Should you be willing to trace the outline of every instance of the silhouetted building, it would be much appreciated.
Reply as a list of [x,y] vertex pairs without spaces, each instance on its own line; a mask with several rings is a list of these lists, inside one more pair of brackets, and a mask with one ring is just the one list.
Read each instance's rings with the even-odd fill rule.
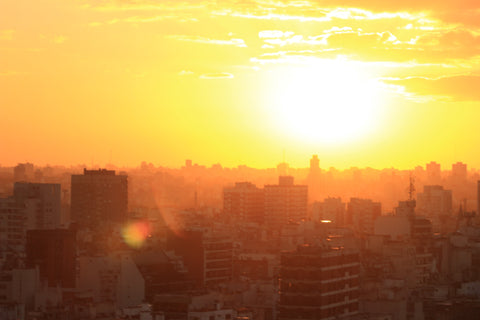
[[14,181],[27,181],[33,178],[34,170],[34,165],[30,163],[19,163],[18,165],[14,167]]
[[317,155],[313,155],[311,159],[310,160],[310,164],[308,176],[307,178],[310,196],[310,200],[316,200],[320,199],[321,185],[321,180],[320,182],[321,177],[320,172],[321,174],[320,165],[319,167],[320,161]]
[[357,252],[339,248],[324,248],[305,245],[299,247],[294,251],[281,253],[280,280],[280,300],[278,308],[279,315],[278,319],[282,320],[297,319],[335,319],[352,316],[358,313],[359,307],[359,284],[360,260]]
[[452,164],[452,178],[456,181],[460,182],[461,181],[466,181],[467,177],[467,164],[465,164],[461,162],[456,162],[458,163]]
[[61,188],[60,184],[29,183],[25,182],[16,182],[14,185],[14,197],[20,202],[25,204],[26,214],[27,218],[26,225],[26,229],[52,229],[59,228],[62,224],[66,222],[62,217],[61,212]]
[[308,190],[308,186],[304,185],[294,185],[294,178],[291,176],[279,176],[279,185],[265,185],[264,189],[265,195],[265,221],[267,226],[275,230],[279,230],[284,225],[288,224],[290,221],[297,222],[307,217]]
[[480,180],[478,181],[477,182],[477,213],[476,211],[477,217],[477,221],[480,217]]
[[198,286],[209,286],[230,280],[232,277],[233,249],[231,237],[209,234],[205,231],[189,230],[183,230],[177,233],[171,230],[167,231],[167,250],[171,250],[183,258],[184,263],[192,280],[194,280]]
[[329,221],[338,226],[342,226],[345,222],[346,204],[340,200],[342,198],[332,198],[328,197],[322,202],[314,202],[313,207],[312,220],[317,222],[324,221]]
[[77,222],[80,227],[87,227],[98,228],[105,224],[118,223],[123,223],[127,219],[128,199],[128,184],[126,175],[116,175],[114,170],[98,169],[100,170],[90,170],[84,169],[84,175],[72,175],[71,180],[71,215],[72,221]]
[[348,204],[347,209],[347,217],[345,221],[347,225],[352,225],[355,231],[361,234],[374,234],[374,226],[376,218],[381,215],[381,203],[377,202],[373,202],[372,200],[368,199],[351,198]]
[[285,162],[284,162],[277,164],[277,174],[281,176],[285,176],[288,175],[289,168],[289,164]]
[[72,228],[68,229],[34,230],[27,230],[26,261],[26,266],[29,268],[39,267],[40,275],[40,279],[47,282],[49,287],[75,288],[76,274],[76,230]]
[[433,217],[436,215],[452,215],[452,190],[444,190],[443,186],[434,185],[429,186],[424,186],[423,193],[417,193],[417,209],[418,213],[424,215],[428,217]]
[[224,214],[236,221],[255,222],[261,224],[264,222],[264,190],[257,188],[254,184],[247,182],[237,182],[233,188],[224,188],[223,195]]
[[313,155],[311,159],[310,158],[310,163],[309,174],[312,175],[318,175],[320,171],[320,166],[319,168],[320,161],[318,157],[318,155]]
[[[129,253],[122,253],[117,252],[106,255],[92,257],[88,256],[81,256],[78,260],[78,290],[85,292],[90,292],[94,302],[101,303],[112,303],[119,309],[138,305],[144,301],[145,295],[145,281],[139,269],[132,258]],[[108,319],[113,319],[113,316],[109,316]]]
[[455,222],[451,223],[450,219],[453,219],[452,213],[452,190],[444,190],[443,186],[433,185],[431,186],[424,186],[424,192],[417,194],[417,213],[426,217],[432,221],[433,228],[435,232],[440,232],[438,231],[446,232],[445,228],[449,226],[455,228]]
[[441,181],[441,165],[433,161],[425,165],[427,166],[426,167],[427,177],[429,183],[439,184]]
[[8,198],[0,198],[0,254],[15,253],[19,253],[24,252],[26,239],[25,226],[26,220],[25,205],[13,197]]

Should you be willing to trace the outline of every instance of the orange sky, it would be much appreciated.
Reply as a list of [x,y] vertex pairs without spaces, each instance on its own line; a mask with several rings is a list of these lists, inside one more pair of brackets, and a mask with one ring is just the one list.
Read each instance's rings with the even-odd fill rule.
[[458,160],[480,169],[480,137],[477,127],[480,111],[480,5],[473,1],[404,0],[246,1],[168,1],[140,0],[134,1],[2,0],[0,4],[0,165],[7,166],[26,161],[42,164],[114,163],[118,165],[137,165],[144,160],[153,164],[179,167],[187,157],[205,166],[220,162],[224,166],[246,165],[270,168],[282,161],[284,151],[291,166],[306,167],[311,154],[319,154],[322,167],[389,167],[410,168],[434,160],[447,167]]

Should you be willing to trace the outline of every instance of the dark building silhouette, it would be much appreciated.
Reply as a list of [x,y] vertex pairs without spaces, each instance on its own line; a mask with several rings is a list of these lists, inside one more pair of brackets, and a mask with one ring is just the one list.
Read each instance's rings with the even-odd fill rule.
[[458,163],[452,164],[452,178],[457,182],[465,182],[467,179],[468,173],[467,166],[468,165],[461,162],[456,162]]
[[14,167],[14,181],[27,181],[33,178],[34,170],[34,165],[31,163],[19,163],[18,165]]
[[81,227],[99,228],[106,224],[117,223],[123,223],[127,219],[128,193],[127,175],[116,175],[114,170],[98,169],[100,170],[90,170],[84,169],[84,175],[72,175],[71,180],[71,219]]
[[347,213],[345,221],[347,225],[352,225],[355,231],[362,235],[370,234],[374,234],[374,224],[377,217],[381,216],[381,203],[372,201],[373,200],[367,199],[351,198],[347,206]]
[[171,230],[167,231],[167,250],[171,250],[183,258],[184,263],[192,280],[194,280],[198,286],[211,286],[232,279],[233,249],[231,238],[221,235],[208,234],[202,230],[183,230],[177,233]]
[[343,226],[344,224],[346,208],[346,203],[342,202],[341,198],[334,198],[330,197],[325,199],[321,202],[314,202],[312,206],[312,220],[319,222],[327,220],[332,222],[335,226]]
[[307,179],[309,190],[310,195],[310,200],[316,200],[320,199],[321,187],[321,178],[320,161],[318,157],[318,155],[313,155],[311,159],[310,160],[310,164],[309,171]]
[[268,227],[278,230],[284,225],[288,224],[290,221],[297,222],[307,217],[308,190],[308,186],[304,185],[295,185],[293,176],[279,176],[279,185],[265,185],[264,189],[265,195],[265,221]]
[[15,182],[14,187],[14,196],[19,202],[24,204],[26,209],[27,221],[26,225],[27,229],[52,229],[59,228],[64,220],[61,213],[61,188],[60,184],[33,183],[21,182]]
[[224,214],[236,221],[257,222],[255,223],[263,224],[264,220],[264,191],[253,184],[248,182],[237,182],[233,188],[224,188],[223,192]]
[[359,284],[360,262],[359,253],[341,248],[326,248],[304,245],[299,247],[294,251],[281,253],[280,280],[280,300],[278,308],[279,315],[278,319],[282,320],[297,319],[334,319],[356,315],[359,309]]
[[25,249],[25,244],[26,240],[25,229],[26,220],[25,207],[24,203],[20,202],[15,197],[11,197],[7,198],[0,198],[0,230],[3,232],[0,232],[0,257],[7,253],[17,253],[15,254],[23,253]]
[[426,165],[426,169],[428,182],[432,184],[437,184],[441,183],[441,165],[433,161],[427,164]]
[[480,224],[480,180],[478,180],[477,183],[477,205],[476,216],[477,224]]
[[27,230],[26,259],[26,267],[31,268],[38,266],[41,280],[47,282],[49,287],[75,288],[76,276],[76,231],[73,227],[69,229],[33,230]]

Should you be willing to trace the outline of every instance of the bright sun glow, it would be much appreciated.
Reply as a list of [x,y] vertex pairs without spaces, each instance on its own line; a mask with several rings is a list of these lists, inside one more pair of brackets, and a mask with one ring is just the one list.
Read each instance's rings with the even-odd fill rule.
[[290,69],[277,89],[275,107],[279,112],[279,120],[283,129],[303,140],[307,140],[311,142],[332,143],[342,143],[357,139],[370,133],[379,120],[380,101],[379,84],[353,63],[341,60],[329,60],[308,68],[306,67]]

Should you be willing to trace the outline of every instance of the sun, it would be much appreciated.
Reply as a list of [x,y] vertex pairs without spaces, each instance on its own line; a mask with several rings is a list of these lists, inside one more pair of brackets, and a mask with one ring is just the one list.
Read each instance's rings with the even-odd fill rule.
[[313,65],[290,68],[283,73],[276,86],[274,96],[274,107],[276,111],[276,119],[279,123],[282,130],[285,130],[288,135],[292,135],[302,140],[316,143],[339,144],[359,139],[371,133],[378,124],[381,104],[381,98],[378,82],[371,77],[354,63],[342,60],[326,60]]

